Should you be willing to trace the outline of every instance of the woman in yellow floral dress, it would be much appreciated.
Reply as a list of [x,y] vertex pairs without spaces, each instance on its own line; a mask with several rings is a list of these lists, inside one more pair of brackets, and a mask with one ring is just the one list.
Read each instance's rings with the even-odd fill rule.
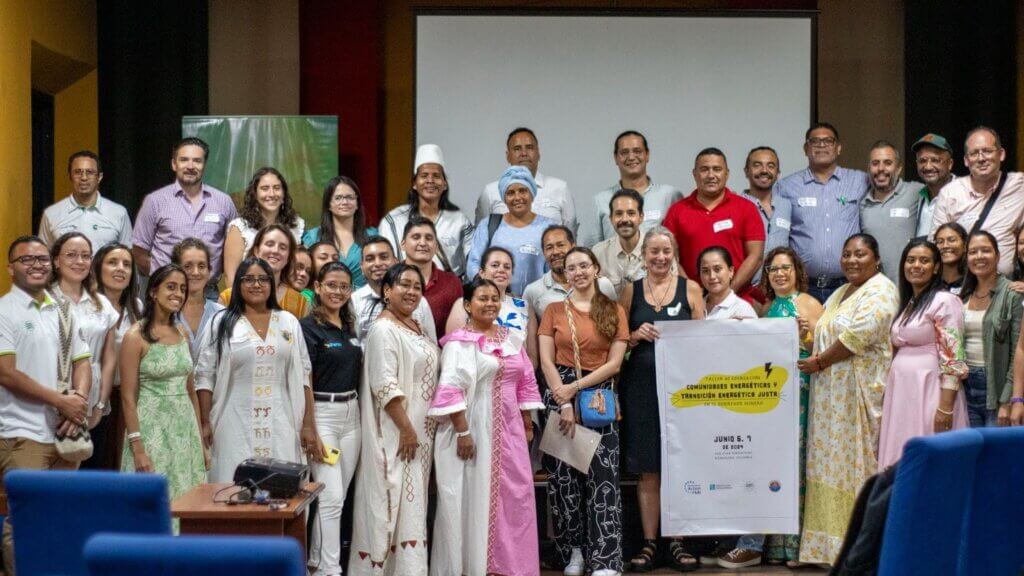
[[845,242],[841,258],[841,266],[848,283],[837,289],[825,303],[825,309],[815,328],[814,355],[798,363],[800,370],[812,375],[806,471],[806,492],[800,559],[804,563],[832,564],[838,555],[858,490],[877,469],[877,452],[884,386],[891,359],[890,327],[898,307],[897,291],[893,283],[881,273],[877,240],[868,234],[855,234]]

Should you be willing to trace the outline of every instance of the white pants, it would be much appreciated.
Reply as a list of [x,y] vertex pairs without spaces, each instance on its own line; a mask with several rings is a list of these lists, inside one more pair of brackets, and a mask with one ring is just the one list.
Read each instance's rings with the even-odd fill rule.
[[354,398],[345,402],[315,401],[314,406],[317,430],[325,447],[339,448],[341,453],[336,464],[331,465],[321,462],[313,463],[312,470],[313,479],[324,484],[318,503],[318,517],[314,520],[309,559],[309,567],[316,567],[314,574],[318,576],[331,576],[343,574],[340,564],[341,544],[341,519],[345,498],[358,463],[361,443],[360,413],[358,399]]

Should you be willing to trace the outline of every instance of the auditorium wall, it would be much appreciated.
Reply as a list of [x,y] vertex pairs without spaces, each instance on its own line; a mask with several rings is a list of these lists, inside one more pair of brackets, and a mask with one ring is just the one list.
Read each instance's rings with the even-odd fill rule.
[[[54,95],[54,167],[55,197],[67,195],[66,158],[72,151],[82,148],[97,149],[96,5],[93,0],[44,0],[29,2],[18,0],[0,0],[0,83],[0,157],[0,239],[0,246],[7,246],[15,237],[35,231],[32,220],[32,135],[31,93],[34,88]],[[0,292],[5,292],[10,286],[9,275],[0,273]]]

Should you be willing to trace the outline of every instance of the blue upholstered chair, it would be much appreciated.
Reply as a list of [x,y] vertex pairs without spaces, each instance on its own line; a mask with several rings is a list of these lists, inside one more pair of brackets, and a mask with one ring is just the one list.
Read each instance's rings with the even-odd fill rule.
[[90,538],[83,551],[91,576],[305,576],[303,553],[297,541],[288,537],[183,536],[179,537],[101,534]]
[[166,478],[153,474],[127,474],[93,471],[49,471],[15,470],[6,474],[4,479],[8,496],[9,512],[13,528],[16,569],[22,575],[43,574],[88,575],[81,549],[89,537],[99,532],[171,534],[170,508]]
[[1024,428],[990,428],[979,430],[983,438],[983,446],[977,461],[972,493],[968,503],[963,540],[960,551],[959,566],[961,576],[986,576],[1000,574],[1018,574],[1024,564],[1024,457]]
[[965,515],[975,479],[975,468],[983,443],[982,434],[972,428],[909,440],[907,443],[895,477],[885,528],[878,576],[955,575]]

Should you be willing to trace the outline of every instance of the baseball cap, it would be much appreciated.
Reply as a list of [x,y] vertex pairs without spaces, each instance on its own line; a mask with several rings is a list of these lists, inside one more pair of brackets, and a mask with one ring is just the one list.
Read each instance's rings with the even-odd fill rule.
[[940,135],[932,133],[928,133],[918,140],[911,146],[911,150],[916,153],[922,146],[932,146],[947,151],[952,155],[953,151],[946,138]]

